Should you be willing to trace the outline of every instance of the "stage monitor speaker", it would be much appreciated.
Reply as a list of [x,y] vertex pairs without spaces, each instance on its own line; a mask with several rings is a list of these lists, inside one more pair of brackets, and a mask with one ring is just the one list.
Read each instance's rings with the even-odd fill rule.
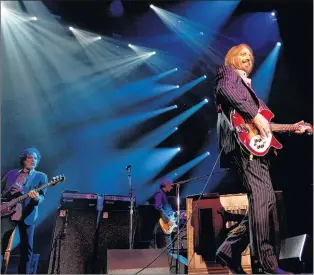
[[302,273],[312,273],[313,271],[312,262],[313,264],[313,247],[310,238],[307,234],[287,238],[281,241],[281,246],[279,258],[280,267],[287,270],[297,274]]
[[95,209],[58,209],[52,240],[48,272],[50,274],[58,273],[67,274],[76,274],[93,273],[93,268],[95,256],[95,235],[97,226],[98,214],[100,212]]
[[[108,249],[106,257],[107,259],[106,264],[104,271],[105,274],[134,274],[138,272],[138,274],[170,274],[167,252],[162,253],[163,249],[138,249],[124,250]],[[140,273],[139,271],[154,260],[158,255],[160,255],[153,263],[143,270]]]

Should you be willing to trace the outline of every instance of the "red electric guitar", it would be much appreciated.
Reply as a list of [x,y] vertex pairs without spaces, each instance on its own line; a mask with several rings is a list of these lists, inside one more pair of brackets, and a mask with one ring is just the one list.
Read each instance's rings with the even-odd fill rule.
[[[270,126],[271,132],[268,138],[262,138],[259,133],[259,131],[256,127],[252,122],[246,123],[240,114],[233,110],[230,115],[230,119],[231,123],[235,130],[238,142],[247,150],[249,154],[252,154],[256,156],[262,156],[266,155],[271,147],[273,147],[276,149],[280,149],[284,146],[273,136],[272,132],[293,132],[298,129],[298,125],[294,124],[277,124],[271,123]],[[271,111],[265,109],[258,112],[262,115],[270,122],[274,115]],[[313,134],[313,127],[310,123],[305,123],[301,125],[305,128],[305,133],[309,134]]]

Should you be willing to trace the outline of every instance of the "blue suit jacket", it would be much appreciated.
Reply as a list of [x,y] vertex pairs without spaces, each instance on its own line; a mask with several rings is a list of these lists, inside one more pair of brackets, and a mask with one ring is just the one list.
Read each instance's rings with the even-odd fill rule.
[[[47,189],[42,189],[44,190],[39,191],[39,199],[36,203],[32,198],[26,198],[23,204],[22,217],[22,221],[23,219],[25,224],[30,225],[34,224],[38,216],[38,205],[42,203]],[[27,194],[30,190],[35,189],[47,183],[48,182],[47,175],[41,172],[35,170],[29,176],[25,185],[23,192]],[[4,177],[1,182],[1,195],[6,194],[11,188],[19,174],[20,169],[15,169],[8,172]]]

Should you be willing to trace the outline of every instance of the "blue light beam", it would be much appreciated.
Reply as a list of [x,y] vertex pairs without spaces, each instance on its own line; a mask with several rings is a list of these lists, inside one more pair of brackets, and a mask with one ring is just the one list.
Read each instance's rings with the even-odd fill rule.
[[167,175],[162,178],[170,178],[173,180],[180,177],[204,160],[204,159],[208,157],[209,155],[206,151],[205,153],[193,159],[179,167],[166,174]]
[[252,78],[252,85],[254,89],[260,98],[266,103],[267,103],[268,97],[271,87],[275,70],[279,54],[280,48],[280,46],[276,45],[267,57],[263,62],[255,73]]
[[147,135],[145,136],[134,144],[133,146],[141,148],[141,147],[146,148],[151,148],[158,145],[160,143],[177,130],[174,129],[181,124],[200,109],[200,108],[206,104],[203,99],[202,101],[184,112],[166,123],[161,126]]

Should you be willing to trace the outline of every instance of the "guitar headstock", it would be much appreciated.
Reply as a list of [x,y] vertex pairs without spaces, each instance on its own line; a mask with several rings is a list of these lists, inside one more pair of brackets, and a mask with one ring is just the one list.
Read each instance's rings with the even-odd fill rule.
[[309,135],[312,135],[313,133],[313,127],[310,123],[306,123],[304,124],[305,128],[305,132]]
[[53,186],[59,183],[60,182],[66,181],[64,180],[66,179],[64,175],[61,175],[53,177],[51,181],[50,182],[52,186]]

